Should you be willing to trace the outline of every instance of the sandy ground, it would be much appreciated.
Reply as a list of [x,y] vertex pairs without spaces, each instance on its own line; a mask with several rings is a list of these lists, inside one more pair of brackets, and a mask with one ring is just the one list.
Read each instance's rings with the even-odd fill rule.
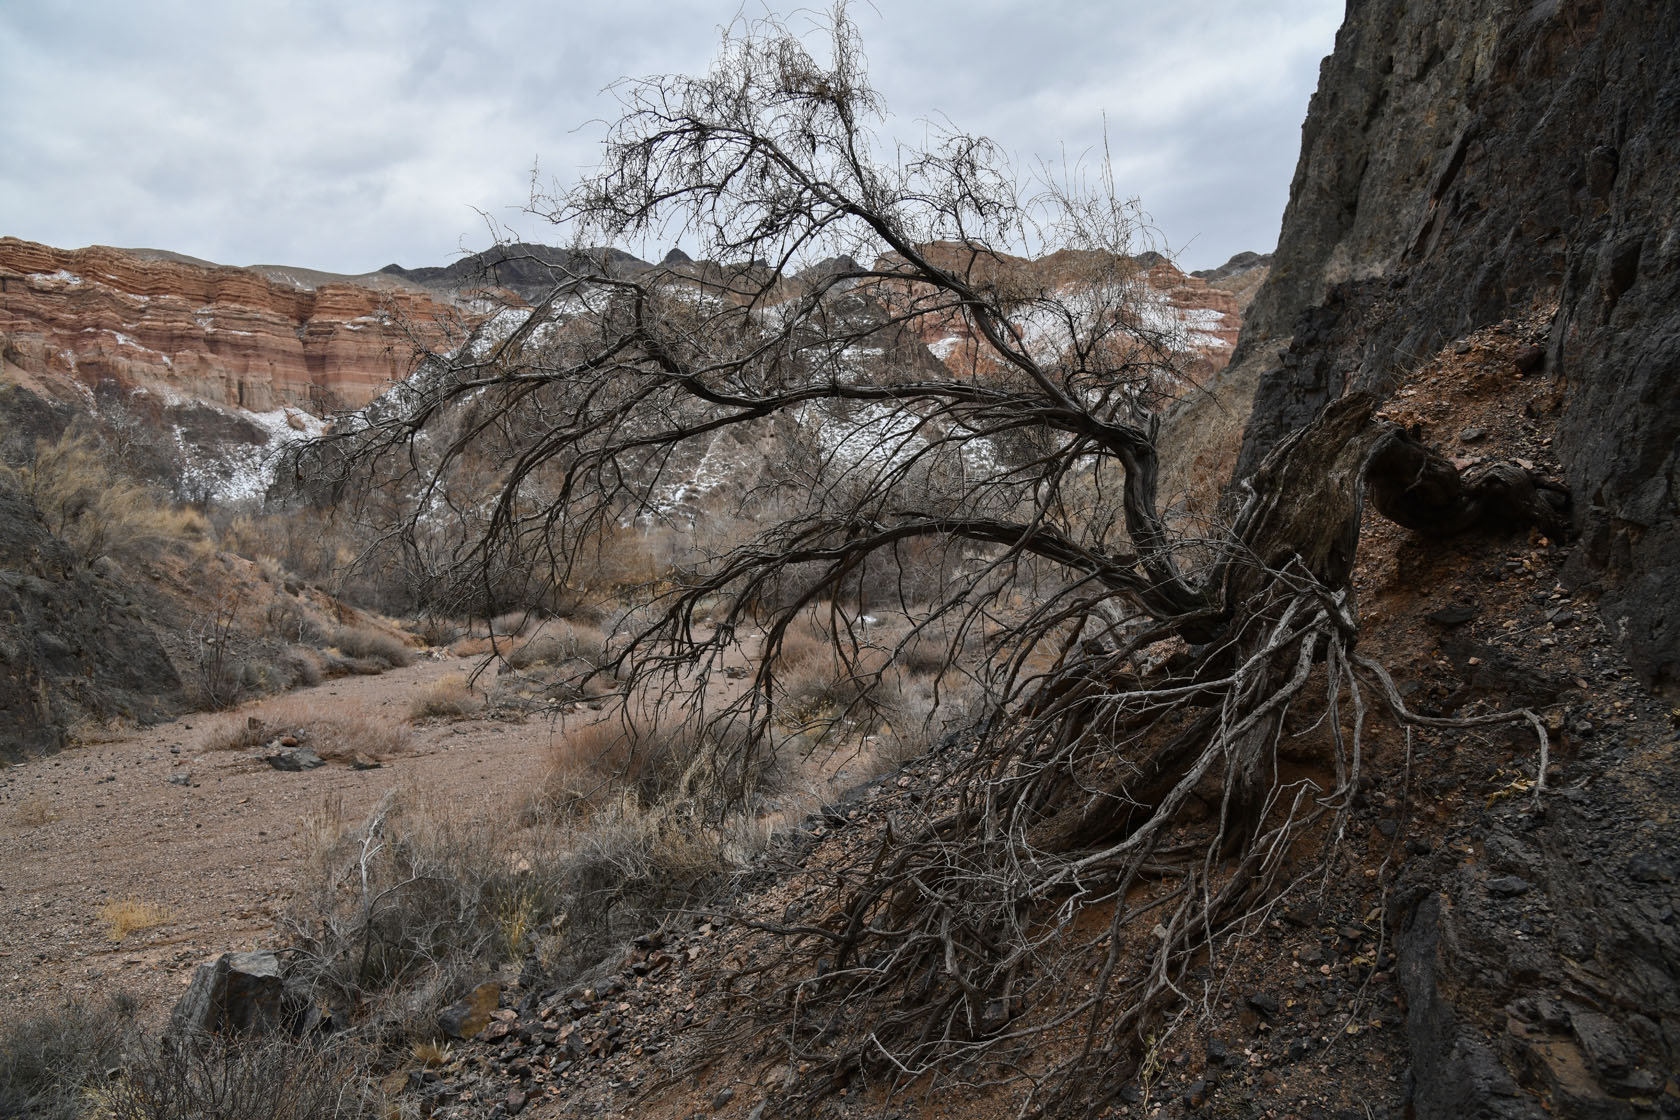
[[[10,1011],[46,1009],[68,996],[127,989],[143,999],[148,1019],[165,1016],[199,964],[229,950],[249,950],[271,941],[275,918],[295,884],[307,848],[299,834],[307,818],[340,801],[344,819],[355,822],[392,791],[417,792],[472,813],[486,805],[521,798],[538,776],[557,732],[550,720],[538,717],[519,724],[478,720],[416,725],[409,747],[376,769],[358,771],[337,763],[301,773],[278,772],[257,759],[258,751],[206,751],[214,732],[264,710],[259,702],[227,715],[199,714],[0,770],[0,840],[8,850],[0,867],[0,990]],[[439,678],[471,669],[473,661],[427,660],[374,677],[343,678],[290,694],[285,700],[406,722],[415,693]],[[163,922],[116,939],[102,909],[125,901],[159,909]]]

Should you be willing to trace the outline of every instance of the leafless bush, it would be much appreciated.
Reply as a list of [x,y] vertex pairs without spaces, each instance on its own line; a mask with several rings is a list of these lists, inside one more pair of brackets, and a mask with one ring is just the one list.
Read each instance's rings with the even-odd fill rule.
[[239,622],[239,595],[231,589],[224,589],[211,597],[192,629],[191,636],[195,678],[193,682],[197,706],[211,710],[221,710],[234,706],[248,691],[250,666],[241,653],[246,643]]
[[200,1040],[194,1044],[167,1044],[151,1049],[144,1058],[129,1065],[120,1076],[88,1094],[96,1115],[105,1120],[339,1120],[357,1120],[379,1114],[382,1099],[368,1072],[368,1055],[349,1044],[315,1044],[272,1035],[255,1040],[232,1042]]
[[85,1115],[87,1095],[99,1091],[107,1071],[121,1064],[139,1038],[135,1015],[139,1003],[121,993],[99,1001],[75,999],[58,1007],[24,1014],[20,1007],[0,1025],[0,1115],[48,1120],[78,1120]]

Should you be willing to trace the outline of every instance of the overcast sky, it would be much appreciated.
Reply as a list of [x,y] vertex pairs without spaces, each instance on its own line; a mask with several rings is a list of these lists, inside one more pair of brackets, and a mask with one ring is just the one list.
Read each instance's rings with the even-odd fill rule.
[[[569,182],[590,168],[614,100],[602,88],[618,76],[705,70],[724,22],[767,9],[757,0],[597,0],[593,2],[342,0],[332,2],[24,0],[0,4],[0,233],[65,247],[102,244],[164,248],[228,264],[282,263],[343,272],[444,263],[490,242],[481,210],[530,240],[546,240],[544,226],[521,213],[536,164],[545,181]],[[1138,196],[1185,268],[1213,267],[1237,251],[1273,248],[1319,60],[1332,48],[1343,0],[880,0],[854,5],[873,79],[893,114],[884,132],[914,139],[930,114],[995,139],[1023,165],[1100,151],[1105,116],[1119,190]]]

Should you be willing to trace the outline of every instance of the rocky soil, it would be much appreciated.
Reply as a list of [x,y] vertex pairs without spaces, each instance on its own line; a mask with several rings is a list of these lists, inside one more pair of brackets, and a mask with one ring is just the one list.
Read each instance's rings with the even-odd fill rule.
[[[478,720],[418,726],[409,745],[374,769],[357,769],[344,760],[302,772],[282,772],[262,760],[265,745],[235,751],[208,749],[251,717],[264,718],[274,705],[306,705],[323,713],[364,717],[399,727],[406,724],[412,699],[431,682],[472,668],[474,663],[450,658],[420,662],[379,676],[347,677],[223,715],[198,714],[0,770],[0,831],[10,855],[0,873],[0,973],[10,1008],[47,1008],[63,996],[126,989],[141,995],[154,1022],[161,1021],[200,963],[225,951],[255,948],[272,940],[275,915],[293,891],[310,847],[308,831],[338,822],[354,827],[388,793],[405,791],[458,806],[461,813],[493,816],[529,788],[546,763],[554,728],[542,719],[513,724]],[[117,939],[104,909],[126,903],[158,910],[159,922]]]

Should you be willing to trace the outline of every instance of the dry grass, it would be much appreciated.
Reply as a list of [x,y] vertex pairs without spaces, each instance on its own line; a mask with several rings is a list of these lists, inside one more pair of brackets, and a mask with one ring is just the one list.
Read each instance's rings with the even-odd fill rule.
[[599,665],[603,660],[606,638],[600,628],[581,621],[556,620],[548,620],[532,631],[524,640],[506,653],[507,662],[514,668],[521,670],[540,663],[560,663],[576,660],[590,666]]
[[482,657],[493,653],[497,647],[497,643],[487,636],[467,636],[453,642],[449,648],[453,655],[464,658],[471,657]]
[[460,719],[469,717],[481,711],[485,705],[484,697],[472,689],[465,674],[453,674],[431,683],[417,694],[410,707],[411,720],[436,719]]
[[182,545],[197,552],[209,548],[209,524],[203,515],[189,508],[173,508],[153,491],[122,472],[122,466],[96,438],[68,429],[57,441],[38,441],[31,462],[16,468],[0,464],[0,478],[29,497],[53,533],[68,544],[84,565],[108,555],[137,559],[152,559],[159,549]]
[[715,814],[721,807],[742,804],[771,779],[771,751],[752,751],[743,721],[726,718],[704,722],[681,718],[672,711],[656,711],[629,718],[621,714],[568,728],[551,753],[547,773],[537,800],[545,808],[588,817],[607,808],[651,810],[681,802],[705,814]]
[[304,950],[306,980],[319,992],[357,1004],[371,1017],[418,1040],[434,1038],[436,1010],[504,962],[539,959],[552,976],[591,966],[622,940],[651,928],[670,909],[690,904],[727,870],[724,837],[695,818],[669,808],[652,813],[630,805],[610,808],[587,821],[554,813],[521,825],[496,813],[464,814],[460,807],[393,797],[362,826],[339,833],[329,805],[324,826],[312,829],[304,882],[282,920],[287,939]]
[[130,934],[165,924],[173,920],[173,913],[160,905],[133,899],[126,899],[106,904],[98,909],[97,916],[107,926],[106,933],[111,941],[120,942]]
[[208,728],[201,741],[201,748],[210,751],[250,750],[290,737],[328,761],[349,761],[359,756],[379,761],[401,753],[409,744],[410,732],[404,724],[371,705],[363,704],[335,712],[324,712],[305,698],[293,696],[266,701],[224,718]]
[[411,648],[396,635],[366,626],[343,627],[334,632],[331,639],[332,646],[350,658],[383,662],[387,667],[394,668],[410,665],[413,657]]
[[55,802],[50,796],[44,793],[35,793],[22,798],[14,807],[8,818],[15,827],[26,829],[37,828],[57,821],[61,815]]

